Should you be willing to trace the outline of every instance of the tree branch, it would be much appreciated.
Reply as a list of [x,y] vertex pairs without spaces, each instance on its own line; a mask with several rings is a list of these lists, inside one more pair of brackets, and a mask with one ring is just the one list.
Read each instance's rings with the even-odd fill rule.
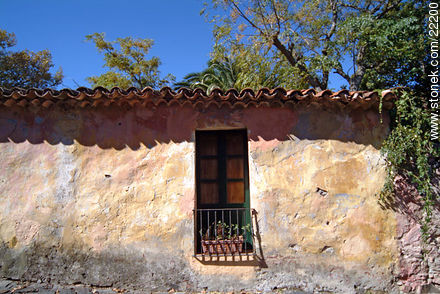
[[276,19],[278,27],[277,34],[279,34],[281,29],[280,19],[277,13],[277,11],[274,0],[271,0],[272,6]]
[[350,8],[354,10],[356,10],[362,12],[367,12],[367,9],[354,5],[348,4],[343,4],[342,2],[341,7],[348,8]]
[[[267,25],[269,25],[272,30],[272,27],[268,21],[266,19],[264,15],[266,14],[264,13],[263,12],[263,8],[262,8],[260,0],[257,0],[258,8],[260,8],[256,11],[260,13],[259,14],[262,20],[263,24],[265,30],[268,31]],[[265,33],[264,35],[266,35]]]
[[242,11],[235,2],[236,1],[231,1],[232,4],[242,17],[253,27],[259,31],[261,35],[265,36],[265,34],[261,29],[261,28],[254,24]]
[[333,35],[336,29],[338,17],[337,2],[338,1],[332,0],[330,2],[332,13],[332,24],[330,29],[328,33],[327,34],[327,40],[329,41]]
[[302,64],[301,64],[297,58],[294,58],[292,54],[290,54],[289,50],[282,44],[278,38],[278,36],[273,36],[273,43],[278,50],[285,56],[288,61],[292,66],[296,66],[300,71],[306,74],[308,80],[310,85],[318,90],[322,90],[323,88],[321,83],[309,73],[308,69]]
[[350,76],[343,71],[342,66],[339,62],[338,67],[335,68],[335,73],[339,74],[342,78],[344,78],[349,84],[350,82]]
[[379,19],[386,15],[388,12],[394,9],[400,5],[402,1],[400,0],[398,2],[397,0],[394,4],[390,5],[390,1],[387,2],[385,7],[383,11],[378,15],[377,14],[376,19]]

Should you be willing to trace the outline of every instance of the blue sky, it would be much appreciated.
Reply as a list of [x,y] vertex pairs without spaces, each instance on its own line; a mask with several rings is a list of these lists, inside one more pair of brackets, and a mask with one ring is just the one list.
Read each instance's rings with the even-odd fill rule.
[[[202,0],[127,0],[123,1],[107,0],[0,0],[0,28],[16,34],[17,42],[15,49],[28,49],[32,51],[47,49],[52,53],[55,68],[62,67],[65,78],[60,88],[75,88],[79,86],[91,86],[85,79],[89,76],[98,75],[104,72],[103,63],[103,56],[98,53],[93,43],[85,41],[85,35],[97,32],[106,32],[106,40],[114,40],[119,37],[132,36],[136,38],[149,38],[155,41],[150,56],[158,56],[163,64],[159,68],[163,76],[171,72],[179,82],[185,74],[204,69],[209,58],[209,53],[213,44],[212,27],[199,13],[202,8]],[[338,88],[340,84],[334,75],[329,87]]]
[[85,78],[106,71],[102,68],[103,62],[103,56],[99,54],[92,42],[85,42],[85,35],[97,32],[105,32],[108,40],[129,36],[154,39],[155,43],[151,51],[151,56],[158,56],[162,63],[160,67],[162,74],[172,73],[179,81],[186,73],[203,70],[208,60],[210,49],[213,43],[211,27],[199,13],[202,7],[202,1],[196,0],[128,0],[124,1],[106,0],[88,0],[0,0],[0,28],[16,33],[17,41],[16,49],[28,49],[34,51],[45,49],[51,50],[55,67],[61,66],[65,76],[62,87],[77,88],[77,83],[82,86],[89,86]]

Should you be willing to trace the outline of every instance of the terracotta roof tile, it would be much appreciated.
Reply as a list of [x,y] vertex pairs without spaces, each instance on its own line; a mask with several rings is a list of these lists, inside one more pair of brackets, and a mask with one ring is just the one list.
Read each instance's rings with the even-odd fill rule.
[[[255,92],[251,89],[244,89],[240,92],[234,89],[230,89],[226,91],[215,89],[208,95],[201,89],[194,89],[181,88],[175,91],[167,87],[157,90],[149,88],[140,89],[132,87],[125,90],[117,87],[110,89],[99,87],[92,89],[81,87],[76,90],[68,89],[57,90],[51,89],[28,89],[16,88],[8,89],[0,88],[0,106],[11,107],[17,105],[23,107],[38,107],[49,108],[60,104],[72,107],[100,107],[114,104],[121,106],[125,104],[131,107],[157,105],[164,103],[168,105],[174,104],[207,107],[211,105],[235,107],[246,107],[252,105],[257,106],[286,105],[300,103],[315,103],[347,105],[353,107],[360,107],[364,109],[378,106],[380,102],[380,95],[376,92],[359,91],[353,92],[342,90],[335,92],[328,90],[318,92],[314,89],[294,90],[286,90],[282,88],[269,89],[264,87]],[[392,108],[397,97],[391,90],[382,91],[383,106],[386,110]]]

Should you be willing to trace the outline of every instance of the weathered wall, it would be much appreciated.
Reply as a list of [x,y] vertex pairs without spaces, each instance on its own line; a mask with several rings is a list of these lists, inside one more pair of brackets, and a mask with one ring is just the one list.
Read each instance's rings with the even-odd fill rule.
[[[388,117],[384,115],[382,124],[376,110],[324,109],[318,104],[294,108],[253,108],[235,109],[211,107],[202,109],[176,106],[159,106],[155,109],[131,109],[103,108],[98,110],[76,109],[43,111],[38,109],[2,108],[0,114],[0,269],[2,277],[51,280],[69,283],[122,286],[152,290],[167,290],[171,288],[182,290],[232,290],[249,289],[268,290],[285,287],[353,293],[366,289],[394,291],[393,276],[398,266],[398,249],[395,211],[379,206],[377,195],[384,180],[384,163],[378,150],[387,133]],[[257,210],[258,248],[258,260],[242,262],[227,261],[213,262],[201,261],[193,257],[193,228],[192,211],[195,197],[193,136],[195,128],[225,128],[246,126],[249,136],[249,161],[251,206]]]
[[[433,202],[431,220],[428,226],[428,232],[429,238],[423,240],[421,228],[425,216],[423,208],[423,200],[416,188],[406,177],[398,176],[395,180],[396,194],[394,198],[384,202],[387,206],[396,211],[397,219],[397,236],[399,251],[399,263],[397,277],[398,279],[397,284],[406,292],[424,291],[426,293],[440,293],[440,204],[437,200]],[[431,165],[434,170],[434,178],[430,180],[433,185],[435,198],[440,199],[439,181],[440,179],[440,167],[438,163]]]

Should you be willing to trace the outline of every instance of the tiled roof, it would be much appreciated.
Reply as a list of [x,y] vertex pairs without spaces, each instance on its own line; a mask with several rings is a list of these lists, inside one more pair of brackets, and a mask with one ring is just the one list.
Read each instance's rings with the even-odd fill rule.
[[11,106],[49,108],[59,104],[69,107],[97,107],[113,105],[135,107],[141,106],[158,105],[164,103],[168,105],[174,104],[183,105],[188,104],[194,107],[199,105],[205,107],[214,104],[219,107],[225,105],[231,107],[263,106],[314,103],[347,105],[351,107],[366,109],[379,106],[381,96],[384,109],[391,109],[397,96],[390,90],[383,91],[381,95],[376,92],[369,92],[363,91],[353,92],[346,90],[342,90],[335,92],[328,90],[318,92],[313,89],[301,90],[286,90],[282,88],[269,89],[263,88],[255,92],[250,89],[245,89],[240,92],[234,89],[224,91],[214,90],[208,95],[201,89],[194,90],[182,88],[175,91],[167,87],[157,90],[146,88],[142,90],[133,87],[126,90],[116,87],[109,90],[102,87],[92,89],[81,87],[76,90],[68,89],[57,90],[51,89],[26,89],[18,88],[6,89],[0,88],[0,106],[13,107]]

